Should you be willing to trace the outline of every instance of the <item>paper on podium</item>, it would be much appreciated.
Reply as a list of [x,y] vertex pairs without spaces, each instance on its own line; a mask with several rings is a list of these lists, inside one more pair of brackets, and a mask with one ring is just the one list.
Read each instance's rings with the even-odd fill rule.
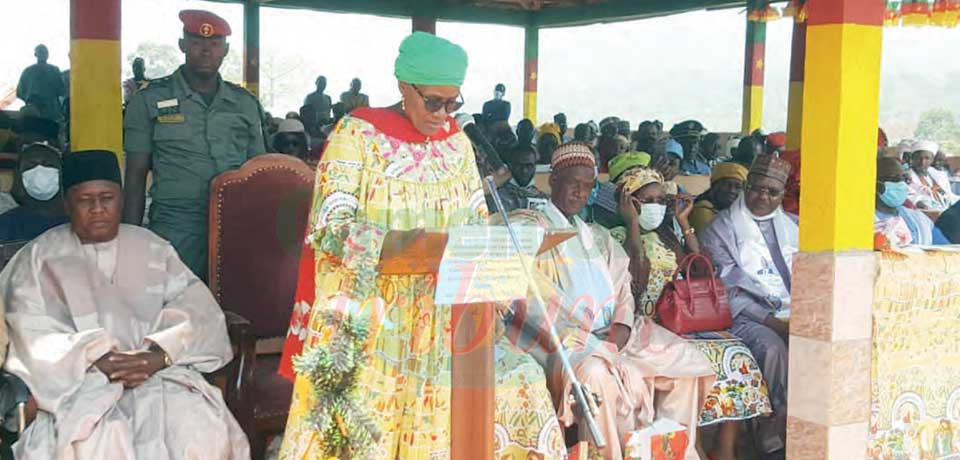
[[[432,230],[428,229],[422,235],[399,250],[392,250],[385,247],[381,254],[381,262],[378,268],[379,275],[397,275],[434,274],[438,272],[448,239],[449,239],[448,230]],[[576,231],[571,229],[561,229],[557,230],[548,230],[545,234],[537,255],[544,253],[576,235]]]
[[545,231],[540,226],[515,226],[514,230],[522,251],[519,258],[506,227],[500,226],[463,226],[449,229],[449,237],[439,269],[434,302],[440,305],[498,302],[527,295],[528,284],[525,266],[531,265],[544,239]]

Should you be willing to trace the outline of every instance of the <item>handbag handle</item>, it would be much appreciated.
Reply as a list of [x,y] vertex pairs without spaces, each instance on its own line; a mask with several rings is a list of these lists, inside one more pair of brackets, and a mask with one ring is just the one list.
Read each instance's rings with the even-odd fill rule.
[[[680,263],[675,271],[673,279],[676,283],[678,274],[682,271],[689,285],[692,279],[691,272],[696,262],[702,262],[706,265],[709,282],[710,291],[712,296],[714,306],[718,308],[719,300],[719,295],[716,286],[716,279],[714,269],[712,263],[707,257],[702,254],[697,253],[693,253],[686,256]],[[690,301],[692,296],[688,287],[687,298]]]

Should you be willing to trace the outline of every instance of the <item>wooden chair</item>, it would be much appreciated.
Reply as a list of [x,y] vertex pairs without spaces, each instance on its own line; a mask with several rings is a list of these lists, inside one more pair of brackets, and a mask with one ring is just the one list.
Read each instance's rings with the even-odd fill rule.
[[228,316],[228,323],[249,322],[246,328],[231,327],[231,338],[238,354],[227,370],[225,400],[250,440],[252,457],[259,460],[265,453],[267,437],[282,432],[286,422],[293,383],[276,374],[293,304],[301,248],[305,234],[314,181],[313,171],[298,158],[279,154],[269,154],[252,158],[238,170],[226,172],[212,181],[209,214],[209,287]]

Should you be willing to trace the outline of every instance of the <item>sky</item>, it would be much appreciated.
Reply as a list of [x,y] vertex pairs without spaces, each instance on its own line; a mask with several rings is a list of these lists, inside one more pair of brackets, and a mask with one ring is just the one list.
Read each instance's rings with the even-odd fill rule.
[[[667,125],[693,117],[713,131],[738,131],[740,125],[745,17],[742,9],[690,13],[638,21],[541,31],[538,118],[543,123],[562,110],[573,123],[615,115],[632,121],[633,127],[642,119],[660,119]],[[373,105],[390,105],[399,98],[392,68],[398,44],[410,30],[410,20],[360,15],[348,15],[262,7],[261,12],[261,60],[272,62],[273,99],[264,100],[267,110],[279,114],[298,109],[318,74],[328,76],[328,94],[337,95],[348,88],[351,78],[360,77]],[[924,28],[885,28],[881,86],[881,122],[895,139],[910,134],[921,112],[938,107],[954,108],[960,105],[960,59],[945,59],[960,50],[960,29]],[[506,84],[514,124],[522,117],[523,29],[512,27],[440,22],[437,33],[465,47],[471,59],[467,79],[462,89],[467,111],[478,112],[498,81]],[[51,50],[51,63],[68,68],[69,0],[2,1],[5,20],[0,36],[6,52],[0,55],[0,97],[13,88],[22,69],[33,62],[32,48],[44,42]],[[235,34],[229,39],[236,54],[243,53],[242,6],[196,0],[123,0],[122,58],[126,61],[143,41],[174,45],[181,32],[177,11],[187,8],[204,8],[218,13],[231,23]],[[764,129],[769,132],[785,128],[792,21],[781,20],[768,23],[765,66]],[[261,90],[271,80],[261,74]],[[51,27],[37,26],[39,17]]]

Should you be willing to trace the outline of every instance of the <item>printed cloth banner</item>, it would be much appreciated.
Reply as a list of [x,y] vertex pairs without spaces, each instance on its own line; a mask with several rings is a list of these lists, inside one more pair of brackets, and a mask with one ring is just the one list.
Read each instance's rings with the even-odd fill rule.
[[873,299],[872,408],[868,457],[872,460],[937,460],[960,459],[960,254],[944,252],[922,252],[906,255],[884,254],[881,259]]

